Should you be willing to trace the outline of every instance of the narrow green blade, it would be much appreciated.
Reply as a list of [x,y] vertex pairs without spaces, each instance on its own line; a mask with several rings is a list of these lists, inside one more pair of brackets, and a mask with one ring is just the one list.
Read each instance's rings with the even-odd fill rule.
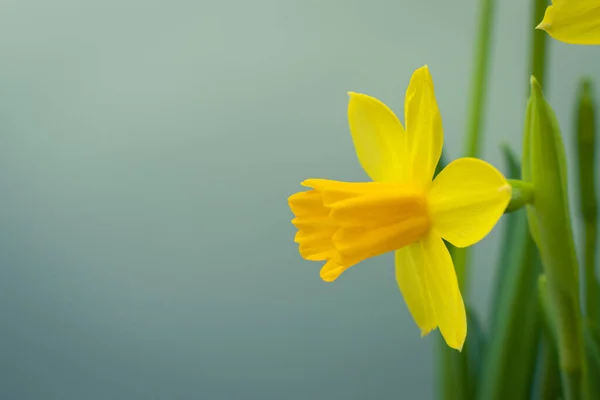
[[584,343],[588,369],[587,371],[589,379],[587,380],[588,388],[588,399],[600,399],[600,334],[590,321],[584,325]]
[[597,199],[596,195],[595,158],[596,127],[595,118],[595,105],[590,81],[583,80],[580,85],[576,111],[576,146],[578,158],[580,213],[584,223],[583,231],[584,243],[584,271],[582,275],[585,298],[586,317],[596,325],[600,324],[600,289],[595,275],[597,230]]
[[556,329],[548,302],[548,296],[546,284],[546,275],[540,274],[538,281],[538,299],[540,311],[540,318],[542,322],[542,339],[541,354],[539,368],[539,374],[534,391],[534,398],[542,400],[553,400],[560,399],[562,395],[562,389],[557,347],[557,336]]
[[468,334],[462,352],[451,349],[444,343],[441,337],[439,341],[440,345],[440,351],[442,358],[442,399],[465,400],[475,399],[478,384],[480,377],[480,373],[484,358],[486,341],[478,319],[470,307],[467,307]]
[[502,264],[499,269],[500,275],[500,290],[497,290],[493,309],[490,335],[477,398],[483,400],[526,399],[531,391],[540,333],[539,311],[537,297],[537,278],[541,270],[541,265],[538,253],[528,231],[527,217],[524,209],[512,214],[513,222],[507,227],[512,231],[507,233]]
[[[516,238],[515,234],[519,225],[518,221],[524,218],[519,215],[524,213],[512,213],[503,216],[505,227],[504,235],[502,240],[499,264],[497,267],[496,280],[496,285],[492,299],[492,333],[494,330],[495,324],[498,319],[496,312],[498,309],[498,304],[505,290],[505,282],[509,265],[514,257],[514,253],[521,245],[515,246],[516,240],[520,240],[523,238]],[[507,171],[505,176],[510,179],[516,179],[521,177],[521,172],[518,159],[509,147],[506,144],[502,149]]]

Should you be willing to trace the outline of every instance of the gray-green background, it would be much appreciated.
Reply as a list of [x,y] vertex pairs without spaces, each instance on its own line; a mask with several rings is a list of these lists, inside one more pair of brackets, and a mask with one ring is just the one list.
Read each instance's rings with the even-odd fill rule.
[[[434,397],[435,333],[421,340],[394,281],[392,258],[388,255],[364,262],[330,285],[319,280],[319,264],[303,261],[298,255],[286,200],[308,176],[354,181],[367,179],[355,157],[346,122],[347,90],[374,94],[402,114],[404,92],[412,71],[427,62],[434,77],[450,157],[459,157],[465,127],[477,1],[411,0],[256,0],[252,1],[4,0],[0,20],[0,399],[428,399]],[[526,89],[527,38],[531,29],[528,8],[522,0],[502,0],[498,4],[485,141],[482,157],[503,168],[497,145],[506,140],[519,152]],[[582,72],[599,79],[600,48],[551,44],[548,93],[567,135],[570,127],[575,84]],[[471,301],[485,321],[501,225],[475,249]]]

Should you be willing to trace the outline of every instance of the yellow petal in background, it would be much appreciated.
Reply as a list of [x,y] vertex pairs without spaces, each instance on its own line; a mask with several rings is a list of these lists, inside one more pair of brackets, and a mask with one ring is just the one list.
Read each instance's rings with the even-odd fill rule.
[[429,206],[433,228],[446,240],[458,247],[470,246],[484,238],[492,229],[502,215],[511,198],[511,188],[505,178],[496,168],[482,160],[471,158],[460,158],[451,163],[435,178],[428,196]]
[[409,170],[409,180],[424,188],[429,187],[435,169],[441,154],[443,143],[443,134],[442,121],[434,93],[434,85],[428,67],[424,66],[416,70],[412,76],[405,96],[405,118],[407,137],[407,148],[410,156],[405,165]]
[[427,333],[437,325],[448,346],[458,350],[462,349],[467,333],[467,327],[466,312],[451,257],[442,239],[432,232],[421,240],[396,252],[396,273],[399,285],[410,311],[423,333]]
[[437,323],[430,299],[429,291],[426,285],[423,267],[424,261],[420,243],[415,243],[397,250],[395,254],[395,263],[396,279],[405,301],[410,312],[421,331],[421,335],[424,336],[437,327]]
[[358,159],[366,173],[375,181],[392,181],[399,182],[403,181],[404,173],[400,165],[406,161],[405,152],[405,134],[404,129],[397,117],[385,104],[375,98],[365,95],[351,92],[348,107],[348,116],[350,129]]
[[600,44],[600,1],[596,0],[573,0],[569,1],[554,1],[552,6],[549,6],[546,10],[544,18],[537,28],[545,31],[556,40],[571,44],[593,45]]

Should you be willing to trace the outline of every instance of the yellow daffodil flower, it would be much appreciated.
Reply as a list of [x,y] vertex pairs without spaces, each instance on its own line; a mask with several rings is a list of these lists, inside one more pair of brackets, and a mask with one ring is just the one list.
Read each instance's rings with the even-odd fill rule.
[[600,0],[553,0],[551,5],[547,8],[543,20],[536,28],[546,31],[550,36],[559,41],[571,44],[593,45],[600,44]]
[[396,278],[407,305],[423,336],[438,326],[449,347],[461,350],[466,337],[467,326],[465,309],[451,257],[442,238],[458,247],[466,247],[478,242],[489,233],[503,213],[511,197],[511,188],[502,174],[486,162],[473,158],[461,158],[451,163],[432,181],[434,171],[440,157],[443,143],[442,123],[434,93],[434,85],[428,69],[426,65],[413,73],[405,98],[405,130],[396,115],[379,100],[363,94],[349,93],[348,114],[350,129],[359,161],[366,172],[375,182],[351,183],[320,179],[308,179],[301,184],[312,189],[294,194],[288,200],[295,217],[292,222],[298,229],[295,239],[302,257],[308,260],[325,262],[320,274],[322,279],[329,282],[338,278],[344,271],[365,259],[395,250]]

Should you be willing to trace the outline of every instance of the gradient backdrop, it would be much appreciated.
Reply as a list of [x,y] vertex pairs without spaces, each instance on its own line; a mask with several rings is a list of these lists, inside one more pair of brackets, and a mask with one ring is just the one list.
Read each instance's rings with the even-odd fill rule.
[[[391,254],[368,260],[330,285],[320,281],[318,264],[300,260],[286,200],[308,176],[354,181],[367,179],[354,154],[346,120],[347,90],[373,94],[402,114],[404,93],[412,71],[427,62],[433,75],[446,134],[446,148],[452,158],[460,155],[465,130],[477,1],[413,0],[237,0],[231,1],[53,0],[4,0],[0,17],[0,336],[0,398],[9,400],[150,399],[432,399],[435,393],[434,378],[436,333],[421,339],[395,283]],[[519,153],[526,92],[529,10],[522,0],[502,0],[498,4],[483,158],[504,169],[498,146],[507,140]],[[547,92],[567,137],[570,133],[575,85],[581,74],[590,74],[600,83],[600,48],[568,46],[552,42]],[[475,249],[470,300],[485,322],[502,223]],[[572,154],[572,141],[566,138],[567,151]]]

